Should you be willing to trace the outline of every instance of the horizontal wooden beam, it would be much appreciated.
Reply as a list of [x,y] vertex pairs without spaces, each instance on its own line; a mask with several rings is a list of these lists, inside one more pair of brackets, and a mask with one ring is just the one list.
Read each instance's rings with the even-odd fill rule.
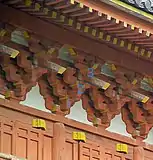
[[70,31],[61,27],[42,20],[30,15],[2,4],[0,4],[0,21],[8,23],[18,27],[20,27],[27,30],[51,40],[57,41],[62,44],[67,44],[71,45],[80,50],[85,52],[96,56],[106,61],[112,62],[116,64],[124,67],[130,70],[132,70],[136,72],[148,75],[153,76],[153,64],[147,60],[143,60],[139,58],[132,55],[133,54],[124,53],[123,51],[119,51],[112,48],[104,44],[86,37],[82,36],[75,32]]

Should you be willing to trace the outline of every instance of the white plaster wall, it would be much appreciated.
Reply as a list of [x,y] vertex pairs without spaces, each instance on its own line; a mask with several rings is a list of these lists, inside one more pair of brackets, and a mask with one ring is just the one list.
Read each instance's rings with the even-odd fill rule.
[[[37,86],[35,87],[33,87],[31,91],[27,94],[27,97],[25,101],[21,102],[21,104],[27,105],[38,109],[41,110],[48,112],[51,112],[46,109],[45,110],[44,100],[42,96],[40,95],[39,91],[39,87]],[[66,117],[83,123],[85,123],[91,125],[92,125],[87,119],[87,115],[85,111],[81,106],[82,106],[81,102],[77,102],[71,109],[71,113]],[[124,135],[130,137],[130,135],[126,132],[126,128],[124,122],[122,120],[120,114],[113,119],[109,128],[107,128],[107,130]],[[147,139],[146,140],[147,143],[153,144],[153,129],[152,129]]]

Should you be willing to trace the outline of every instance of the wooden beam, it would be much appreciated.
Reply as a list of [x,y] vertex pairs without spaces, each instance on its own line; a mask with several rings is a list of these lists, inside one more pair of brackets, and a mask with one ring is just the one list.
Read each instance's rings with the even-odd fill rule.
[[58,26],[42,20],[30,15],[15,9],[9,7],[2,4],[0,4],[0,21],[8,23],[18,27],[20,27],[27,30],[51,40],[57,41],[62,44],[67,44],[71,45],[80,50],[85,52],[96,56],[106,61],[112,62],[116,64],[124,67],[130,70],[132,70],[136,72],[148,75],[153,76],[153,64],[147,60],[143,60],[139,58],[127,53],[123,53],[123,51],[119,51],[112,48],[111,48],[105,44],[96,41],[86,37],[82,36],[75,32],[70,31]]

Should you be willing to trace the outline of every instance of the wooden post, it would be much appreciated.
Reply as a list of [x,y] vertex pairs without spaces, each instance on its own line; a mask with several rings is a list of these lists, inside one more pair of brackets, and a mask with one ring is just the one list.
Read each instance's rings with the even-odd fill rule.
[[144,160],[144,148],[142,147],[134,147],[133,154],[133,160]]
[[60,123],[55,123],[53,129],[53,160],[65,160],[65,152],[66,140],[65,136],[66,137],[64,124]]

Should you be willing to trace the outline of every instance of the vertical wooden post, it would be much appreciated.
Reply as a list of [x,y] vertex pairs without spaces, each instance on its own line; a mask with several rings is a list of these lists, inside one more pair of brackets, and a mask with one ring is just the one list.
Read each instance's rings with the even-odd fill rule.
[[144,148],[142,147],[134,147],[133,154],[133,160],[144,160]]
[[53,129],[53,160],[65,160],[65,154],[66,138],[65,129],[64,124],[60,123],[55,123]]

